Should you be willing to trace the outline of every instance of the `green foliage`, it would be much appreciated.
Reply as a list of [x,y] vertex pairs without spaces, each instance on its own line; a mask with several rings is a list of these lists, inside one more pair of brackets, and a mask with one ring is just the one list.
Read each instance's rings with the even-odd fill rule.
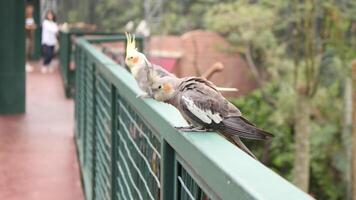
[[321,62],[320,75],[320,84],[326,87],[328,87],[332,84],[339,80],[342,80],[344,73],[342,73],[343,69],[340,59],[334,57],[335,53],[332,49],[327,49],[324,54]]
[[125,26],[127,22],[133,20],[137,25],[139,21],[143,19],[143,6],[142,1],[138,0],[103,0],[96,4],[95,9],[95,14],[96,16],[95,23],[98,24],[101,29],[109,31],[123,31],[123,27]]
[[202,17],[213,5],[217,5],[223,2],[227,2],[230,0],[225,0],[221,1],[217,0],[193,0],[191,1],[185,0],[181,1],[165,1],[163,8],[163,13],[161,18],[162,22],[162,29],[158,31],[158,33],[171,34],[181,34],[187,31],[195,29],[200,29],[204,27],[204,18]]
[[[269,158],[264,158],[263,154],[264,154],[266,150],[261,143],[262,142],[245,141],[251,148],[257,156],[263,160],[267,165],[286,178],[291,179],[290,171],[292,167],[293,161],[293,135],[291,127],[288,123],[284,123],[283,117],[280,112],[279,112],[269,105],[263,100],[261,90],[256,90],[245,97],[237,99],[231,99],[231,102],[241,109],[241,110],[245,115],[245,117],[254,122],[257,126],[274,134],[275,137],[271,141],[268,148],[269,154]],[[267,91],[272,92],[276,90],[272,85],[269,85]]]
[[[335,82],[327,88],[321,89],[318,94],[318,101],[315,101],[312,124],[311,151],[312,162],[311,163],[311,182],[310,193],[321,199],[345,199],[345,183],[342,178],[342,174],[345,166],[345,156],[341,142],[341,120],[342,114],[340,111],[342,108],[342,102],[339,91],[340,86],[339,82]],[[234,104],[239,107],[246,117],[252,121],[259,127],[272,133],[276,136],[270,141],[268,149],[269,155],[265,161],[266,148],[259,142],[246,141],[248,145],[261,160],[276,172],[292,181],[292,171],[294,156],[294,133],[291,119],[287,120],[285,116],[293,111],[287,111],[289,102],[294,102],[294,97],[286,92],[280,92],[289,90],[280,86],[269,84],[266,91],[275,98],[281,98],[278,105],[283,107],[280,109],[276,109],[266,103],[261,94],[261,90],[257,90],[244,97],[237,99],[230,99]],[[332,105],[330,105],[330,99],[332,99]]]
[[61,22],[67,22],[71,23],[78,22],[83,22],[92,24],[96,24],[100,30],[107,31],[122,31],[127,22],[131,20],[137,23],[143,19],[143,6],[142,1],[138,0],[103,0],[99,1],[91,0],[80,0],[76,1],[61,1],[59,5],[59,16]]
[[[127,22],[134,21],[136,26],[144,17],[144,1],[140,0],[102,0],[98,1],[92,0],[79,0],[77,1],[61,1],[59,8],[60,17],[61,21],[74,22],[82,21],[83,22],[95,24],[102,30],[113,31],[119,31],[123,29]],[[150,30],[154,34],[181,34],[187,31],[204,27],[204,19],[202,16],[214,5],[224,2],[230,2],[234,0],[225,0],[221,1],[217,0],[194,0],[190,1],[186,0],[180,1],[163,1],[161,18],[161,23],[159,29]]]
[[[230,100],[238,106],[246,116],[260,127],[275,134],[275,138],[268,144],[268,148],[258,145],[254,142],[247,143],[262,160],[278,173],[291,180],[294,157],[294,128],[297,99],[299,95],[308,95],[311,101],[311,161],[310,193],[320,199],[345,199],[345,193],[346,183],[343,178],[345,173],[346,157],[344,147],[341,142],[343,101],[342,97],[344,80],[351,59],[356,57],[355,45],[353,37],[346,39],[345,35],[353,22],[349,14],[355,7],[336,4],[332,1],[315,1],[315,3],[295,1],[282,1],[250,3],[250,1],[236,1],[238,2],[220,4],[211,8],[205,16],[206,28],[222,33],[235,46],[236,50],[246,55],[248,48],[252,49],[252,56],[264,78],[264,85],[259,89],[242,98]],[[274,105],[268,104],[263,93],[268,94],[274,101]]]
[[[252,43],[254,47],[259,48],[266,48],[273,47],[275,43],[275,39],[271,31],[271,27],[274,21],[274,13],[270,10],[269,10],[258,4],[251,4],[246,1],[236,1],[238,2],[221,4],[215,6],[209,10],[206,16],[206,22],[207,26],[211,29],[219,32],[225,35],[228,35],[228,39],[235,44],[245,46],[248,44]],[[237,20],[230,20],[235,19]]]

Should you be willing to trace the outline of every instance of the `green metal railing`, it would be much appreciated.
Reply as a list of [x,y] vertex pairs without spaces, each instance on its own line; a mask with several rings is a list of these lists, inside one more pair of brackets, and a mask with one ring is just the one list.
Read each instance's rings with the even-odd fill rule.
[[136,98],[140,91],[135,81],[127,70],[114,62],[93,46],[90,42],[99,42],[105,39],[87,40],[83,38],[77,40],[75,58],[77,69],[76,77],[75,122],[76,141],[81,169],[86,200],[111,199],[173,200],[198,199],[202,200],[213,199],[269,199],[273,200],[288,199],[303,200],[312,198],[272,171],[237,148],[218,134],[212,132],[200,133],[183,133],[176,130],[173,126],[184,126],[186,123],[176,109],[167,104],[157,102],[151,99],[143,100]]
[[59,35],[60,45],[59,55],[60,61],[60,70],[63,81],[66,97],[69,98],[74,96],[75,88],[75,68],[71,68],[70,66],[74,56],[74,43],[73,38],[75,37],[86,36],[102,36],[107,35],[105,36],[116,35],[121,36],[124,34],[119,33],[91,31],[87,31],[78,29],[70,29],[72,30],[64,31],[60,31]]

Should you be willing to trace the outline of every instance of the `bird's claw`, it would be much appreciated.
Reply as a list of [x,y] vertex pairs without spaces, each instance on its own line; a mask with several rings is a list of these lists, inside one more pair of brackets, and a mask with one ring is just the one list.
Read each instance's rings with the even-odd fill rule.
[[142,94],[139,94],[135,97],[141,99],[152,98],[152,96],[146,93]]
[[186,127],[174,127],[178,130],[184,132],[206,132],[206,130],[198,127],[188,126]]

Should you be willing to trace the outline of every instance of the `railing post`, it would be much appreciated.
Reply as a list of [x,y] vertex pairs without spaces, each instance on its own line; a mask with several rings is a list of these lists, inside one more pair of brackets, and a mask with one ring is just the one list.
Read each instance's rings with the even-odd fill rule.
[[25,60],[25,28],[24,13],[25,5],[24,1],[0,1],[0,11],[1,15],[0,22],[1,26],[0,35],[0,75],[0,114],[19,114],[25,113],[26,101],[26,83]]
[[[74,107],[75,113],[75,132],[77,138],[78,130],[78,102],[77,103],[78,96],[77,98],[78,94],[77,92],[74,97],[74,101],[75,103]],[[77,49],[75,53],[75,62],[77,66],[77,71],[78,69],[79,61],[79,57],[80,49],[79,51],[78,46],[77,44]],[[78,79],[79,73],[77,73],[75,77],[75,84],[77,87],[78,83]]]
[[162,141],[161,150],[162,154],[161,165],[161,172],[162,170],[161,177],[161,195],[160,199],[165,200],[173,200],[175,195],[174,196],[175,180],[175,154],[173,148],[164,140]]
[[70,35],[68,32],[62,31],[60,33],[60,45],[61,47],[59,52],[60,60],[60,70],[64,84],[64,86],[66,97],[69,97],[69,92],[70,90],[69,85],[68,74],[70,59],[70,52],[71,48]]
[[82,101],[83,105],[83,119],[82,145],[83,153],[82,151],[83,159],[83,165],[86,169],[87,164],[87,160],[86,159],[87,155],[85,155],[89,152],[86,152],[87,147],[88,127],[87,116],[88,114],[87,107],[87,101],[89,101],[88,97],[88,93],[86,85],[86,80],[89,78],[85,75],[87,74],[87,70],[90,70],[87,65],[88,63],[86,57],[87,56],[83,57],[82,66],[82,81],[81,85],[83,93],[83,97],[84,97]]
[[79,159],[81,167],[83,167],[83,132],[84,124],[83,113],[85,108],[82,106],[84,106],[83,102],[84,96],[84,91],[82,90],[83,80],[84,56],[83,49],[81,49],[81,50],[78,54],[78,71],[76,80],[77,82],[77,87],[80,88],[80,92],[77,93],[76,100],[77,116],[77,124],[78,122],[77,129],[77,133],[78,139],[77,137],[78,142],[77,143],[78,145]]
[[65,75],[67,80],[66,93],[66,97],[68,98],[73,96],[73,86],[74,88],[73,81],[73,73],[70,68],[72,61],[72,55],[73,47],[72,34],[70,33],[68,33],[66,37],[67,41],[68,49],[66,57],[67,56],[66,68],[66,72]]
[[144,52],[145,43],[144,45],[144,43],[145,41],[143,37],[138,37],[140,38],[136,38],[138,45],[138,49],[140,52]]
[[117,93],[116,89],[114,85],[111,85],[111,92],[112,90],[111,97],[111,105],[112,107],[111,112],[112,110],[111,117],[111,165],[111,200],[116,200],[117,198],[116,192],[117,190],[116,182],[117,170],[115,159],[117,155],[117,138],[118,136],[116,132],[117,128],[117,115],[118,115],[116,99],[117,101]]
[[96,111],[96,71],[96,67],[94,64],[92,67],[92,72],[93,78],[92,82],[93,86],[92,92],[93,100],[92,98],[93,107],[92,114],[93,112],[92,119],[93,124],[92,129],[92,135],[93,133],[92,140],[92,158],[91,163],[92,161],[92,167],[91,172],[92,176],[90,181],[91,187],[91,198],[88,200],[94,200],[95,196],[95,188],[96,164],[96,145],[97,141],[96,124],[96,116],[97,118]]

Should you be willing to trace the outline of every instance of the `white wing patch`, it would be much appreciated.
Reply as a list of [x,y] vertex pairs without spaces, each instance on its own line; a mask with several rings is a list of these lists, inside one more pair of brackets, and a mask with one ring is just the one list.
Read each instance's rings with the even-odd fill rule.
[[186,104],[189,111],[198,118],[205,123],[210,124],[214,121],[214,122],[218,124],[219,123],[223,120],[219,113],[212,114],[211,110],[203,110],[199,108],[199,107],[195,105],[193,100],[187,97],[183,96],[182,97],[182,98]]

